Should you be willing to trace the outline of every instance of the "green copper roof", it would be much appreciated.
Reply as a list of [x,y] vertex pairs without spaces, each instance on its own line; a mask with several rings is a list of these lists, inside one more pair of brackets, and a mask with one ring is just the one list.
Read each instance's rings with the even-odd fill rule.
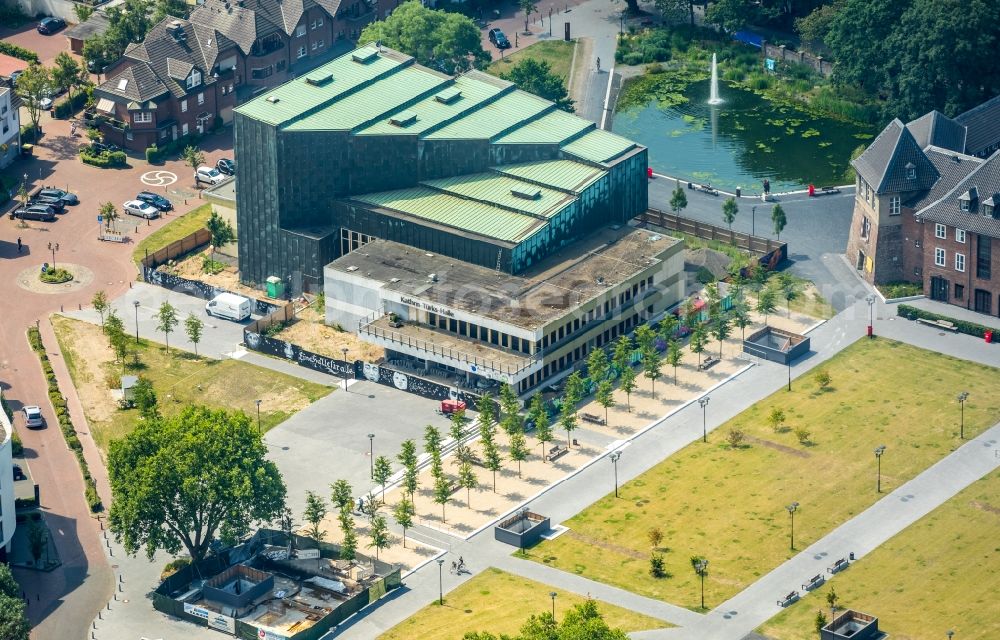
[[552,187],[556,189],[573,193],[578,193],[598,179],[605,175],[605,171],[599,168],[569,160],[552,160],[494,167],[498,172],[531,182]]
[[505,133],[514,126],[548,110],[555,109],[552,103],[531,94],[518,90],[501,96],[479,109],[427,135],[427,139],[491,139],[500,134]]
[[353,196],[354,200],[398,212],[471,233],[510,243],[516,243],[545,222],[533,217],[475,201],[445,194],[425,186]]
[[595,127],[593,123],[561,110],[557,109],[510,132],[494,142],[501,144],[536,143],[545,143],[558,144],[587,129]]
[[482,173],[477,174],[425,181],[422,184],[448,193],[486,203],[494,203],[499,206],[532,215],[548,218],[554,215],[575,199],[573,196],[560,191],[537,186],[527,182],[495,173]]
[[594,129],[583,136],[566,145],[562,150],[577,157],[594,162],[603,163],[610,161],[625,152],[637,146],[631,141],[611,133],[598,129]]

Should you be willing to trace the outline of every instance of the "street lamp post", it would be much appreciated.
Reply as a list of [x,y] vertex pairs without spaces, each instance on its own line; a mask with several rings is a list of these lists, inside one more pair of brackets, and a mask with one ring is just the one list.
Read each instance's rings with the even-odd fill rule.
[[707,567],[709,563],[708,559],[702,558],[695,563],[695,568],[700,578],[701,584],[701,609],[705,610],[704,591],[704,578],[707,571]]
[[880,476],[880,462],[881,458],[885,451],[886,447],[885,445],[880,445],[874,449],[874,453],[877,461],[877,493],[881,493]]
[[751,235],[755,237],[755,221],[756,205],[755,205],[753,206],[752,207],[752,230]]
[[618,488],[618,484],[617,463],[621,456],[621,450],[612,453],[610,457],[614,467],[614,475],[615,497],[618,498],[619,496]]
[[55,255],[59,248],[59,243],[55,243],[49,242],[48,247],[52,254],[52,267],[54,271],[56,267],[56,260]]
[[703,442],[707,443],[707,409],[706,409],[710,399],[707,395],[698,400],[699,405],[703,411]]
[[140,339],[139,334],[138,311],[141,303],[137,300],[134,301],[135,317],[136,339],[136,343],[138,346]]
[[791,360],[789,356],[786,356],[787,380],[787,391],[792,391],[791,384]]
[[373,441],[375,434],[370,432],[367,436],[369,440],[370,446],[370,450],[369,454],[370,460],[370,476],[373,480],[374,476],[373,469]]
[[438,558],[437,562],[439,569],[439,605],[443,605],[443,578],[442,569],[444,562],[444,558]]
[[555,591],[549,593],[551,599],[552,607],[552,613],[553,621],[555,618],[555,601],[557,594]]
[[785,507],[790,515],[791,528],[790,529],[790,549],[794,551],[794,514],[797,510],[799,506],[799,502],[793,502]]
[[950,630],[950,628],[946,633],[947,636],[949,640],[951,640],[953,637],[955,633],[954,630]]
[[962,391],[957,397],[961,407],[960,432],[960,439],[964,439],[964,403],[967,399],[969,395],[967,391]]
[[550,5],[549,12],[549,35],[551,38],[552,34],[552,16],[553,10],[551,6]]
[[864,300],[868,303],[869,309],[869,322],[867,330],[868,337],[871,339],[874,338],[873,329],[873,309],[875,302],[875,297],[873,294],[869,294]]
[[625,10],[623,9],[620,14],[620,37],[624,36],[623,35],[623,27],[625,14]]
[[[347,383],[348,379],[346,366],[344,372],[344,389],[346,392],[348,387]],[[347,361],[347,357],[348,347],[342,347],[341,349],[343,356],[345,364]]]
[[260,399],[255,400],[257,414],[258,430],[258,434],[261,435],[261,426],[260,407],[262,400]]

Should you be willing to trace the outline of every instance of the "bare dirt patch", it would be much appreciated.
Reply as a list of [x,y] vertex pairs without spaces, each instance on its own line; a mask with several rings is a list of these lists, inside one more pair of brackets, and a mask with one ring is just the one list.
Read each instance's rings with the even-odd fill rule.
[[568,536],[588,545],[597,547],[639,560],[644,560],[649,556],[631,548],[610,543],[600,539],[582,534],[573,530],[569,530],[564,535]]
[[[60,348],[67,363],[77,374],[75,381],[79,398],[89,420],[110,421],[116,410],[105,380],[106,375],[102,364],[111,358],[101,327],[94,325],[79,323],[73,326],[77,337],[71,343],[60,341]],[[53,324],[58,329],[60,325],[70,322],[65,318],[56,316],[51,319]]]
[[974,500],[970,503],[974,508],[991,513],[1000,515],[1000,508],[984,502]]
[[[222,272],[215,274],[207,274],[202,270],[204,258],[210,257],[211,249],[204,249],[187,255],[184,259],[178,262],[171,268],[170,272],[187,279],[200,281],[213,286],[223,288],[229,291],[255,299],[268,300],[262,291],[240,284],[237,267],[229,265]],[[217,253],[216,260],[225,257]]]
[[384,357],[385,351],[381,348],[361,340],[353,333],[346,330],[340,331],[324,323],[324,315],[310,306],[297,310],[295,321],[274,336],[279,339],[295,344],[309,351],[330,357],[340,359],[344,358],[343,348],[348,348],[347,357],[349,361],[361,360],[368,362],[375,362]]
[[747,436],[746,439],[748,443],[756,444],[794,456],[805,458],[811,457],[811,453],[799,449],[771,441],[750,436]]

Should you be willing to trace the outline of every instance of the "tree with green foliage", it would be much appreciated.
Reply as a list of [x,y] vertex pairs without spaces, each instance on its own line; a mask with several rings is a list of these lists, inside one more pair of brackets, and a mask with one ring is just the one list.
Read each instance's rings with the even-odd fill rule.
[[521,408],[520,402],[516,394],[511,386],[505,383],[501,386],[500,397],[499,396],[502,414],[500,425],[503,431],[509,436],[519,432],[523,432],[523,419],[520,412]]
[[690,336],[689,342],[691,351],[698,355],[698,366],[700,369],[701,363],[701,355],[705,350],[707,341],[707,337],[704,325],[699,324],[699,325],[695,327]]
[[596,400],[605,410],[605,423],[607,424],[609,420],[608,414],[608,410],[616,404],[613,394],[613,386],[610,380],[602,380],[597,386],[595,396]]
[[408,439],[402,443],[400,452],[397,457],[404,470],[402,485],[410,497],[411,503],[413,503],[416,490],[418,486],[418,459],[416,445],[412,439]]
[[468,632],[463,636],[463,640],[627,640],[628,636],[623,630],[610,628],[598,609],[597,601],[589,598],[583,602],[572,607],[563,617],[562,622],[557,622],[550,612],[531,616],[516,635],[503,634],[499,637],[489,632]]
[[731,310],[731,314],[735,325],[741,329],[741,339],[745,341],[745,329],[753,323],[749,313],[749,310],[745,302],[741,300],[735,304]]
[[721,296],[717,282],[711,282],[706,285],[705,290],[705,294],[709,319],[713,318],[721,312]]
[[165,341],[167,350],[169,351],[169,336],[177,326],[179,322],[177,313],[177,309],[168,302],[164,301],[160,306],[157,312],[157,319],[158,323],[156,329],[165,333]]
[[337,479],[331,486],[331,502],[338,511],[350,510],[354,507],[353,489],[350,483],[344,479]]
[[441,506],[442,510],[442,523],[446,522],[445,513],[446,504],[450,501],[452,491],[451,482],[442,471],[435,475],[433,490],[433,501]]
[[525,24],[524,35],[530,35],[529,23],[530,15],[536,11],[536,6],[537,4],[535,0],[517,0],[518,7],[525,13]]
[[66,88],[68,100],[72,101],[74,90],[86,84],[86,79],[81,66],[77,60],[66,52],[62,51],[54,58],[54,65],[51,71],[51,76],[55,87]]
[[655,390],[655,380],[662,376],[662,356],[654,347],[643,353],[643,359],[642,363],[644,376],[651,381],[651,391],[654,398],[656,397]]
[[194,176],[196,175],[197,169],[205,164],[206,160],[205,154],[196,147],[192,145],[188,145],[182,152],[181,157],[186,164],[191,167]]
[[508,454],[511,460],[517,462],[518,468],[518,478],[521,478],[521,464],[528,458],[529,452],[526,443],[524,433],[519,431],[510,435],[510,445]]
[[655,331],[647,324],[643,324],[636,328],[634,333],[635,339],[639,349],[644,356],[649,351],[654,349],[657,335]]
[[828,621],[823,611],[818,609],[816,616],[814,620],[814,627],[817,634],[821,633],[823,628],[826,626]]
[[121,218],[113,202],[108,201],[100,205],[98,213],[101,216],[106,228],[110,230],[115,220]]
[[630,395],[636,388],[636,379],[637,375],[635,371],[631,366],[628,366],[622,370],[620,381],[620,389],[625,392],[627,397],[627,412],[631,412],[630,403]]
[[144,376],[138,376],[137,380],[132,389],[132,398],[140,416],[145,420],[155,420],[161,417],[158,406],[158,399],[152,384],[150,380]]
[[787,272],[778,273],[778,284],[782,295],[786,302],[786,309],[788,317],[790,317],[790,306],[793,301],[799,298],[800,293],[799,289],[799,285],[793,276]]
[[93,14],[95,10],[93,6],[81,3],[74,3],[73,7],[73,11],[78,23],[86,22]]
[[312,491],[306,491],[306,504],[303,515],[303,520],[309,524],[306,532],[309,537],[318,542],[324,539],[326,535],[326,531],[321,528],[321,524],[327,513],[327,507],[323,498],[319,495]]
[[674,384],[677,385],[677,368],[682,360],[683,354],[679,340],[673,339],[668,343],[668,347],[666,357],[667,362],[673,367],[674,375]]
[[669,202],[669,206],[674,214],[678,214],[689,204],[686,195],[678,180],[676,187],[672,192]]
[[738,210],[738,205],[736,200],[734,197],[730,197],[723,202],[722,209],[723,219],[731,232],[732,228],[732,224],[735,220]]
[[869,93],[875,93],[885,82],[886,61],[899,54],[891,49],[891,36],[898,27],[904,10],[911,5],[913,0],[881,0],[875,3],[868,0],[843,0],[834,4],[837,9],[831,18],[824,41],[836,63],[834,67],[834,78],[839,84],[858,87]]
[[381,455],[375,459],[373,466],[373,479],[382,486],[381,493],[383,500],[384,498],[386,485],[393,473],[390,460],[387,456]]
[[441,453],[442,437],[439,429],[438,429],[432,425],[426,425],[424,432],[424,452],[434,457],[440,457]]
[[536,394],[532,399],[529,408],[529,418],[532,422],[534,426],[534,435],[536,440],[541,444],[542,450],[542,456],[543,464],[545,461],[545,444],[553,440],[550,418],[541,394]]
[[391,538],[385,517],[381,515],[376,515],[371,521],[369,533],[370,541],[367,547],[375,549],[375,559],[378,560],[380,551],[389,547],[391,543]]
[[184,19],[187,18],[189,6],[183,0],[155,0],[152,21],[153,24],[157,24],[164,19],[168,17],[180,18]]
[[470,462],[466,461],[460,465],[458,475],[458,482],[460,487],[467,489],[467,507],[471,509],[471,489],[478,487],[478,479]]
[[734,33],[755,20],[757,16],[757,4],[751,0],[715,0],[708,8],[705,15],[706,21],[720,27],[729,33]]
[[215,262],[215,251],[221,247],[236,240],[235,230],[229,222],[213,210],[205,225],[211,235],[210,245],[211,249],[211,260]]
[[456,451],[456,461],[459,465],[469,459],[469,448],[465,443],[466,436],[465,431],[465,425],[466,419],[464,410],[453,411],[450,417],[450,424],[449,435],[455,443]]
[[567,437],[567,448],[571,447],[571,433],[578,427],[578,420],[574,405],[567,401],[564,396],[564,401],[560,408],[560,414],[559,421],[560,427],[566,431]]
[[677,317],[671,313],[667,313],[661,319],[657,328],[657,336],[666,343],[668,343],[673,340],[678,327],[679,321]]
[[832,27],[833,22],[837,15],[843,8],[844,0],[836,0],[829,4],[820,5],[804,17],[799,18],[794,21],[794,28],[804,42],[814,44],[825,45],[828,36]]
[[609,362],[607,354],[602,348],[596,347],[590,353],[587,358],[587,368],[588,376],[596,385],[608,378]]
[[49,69],[37,63],[31,63],[16,79],[16,93],[22,100],[23,106],[27,110],[33,131],[33,142],[37,145],[39,124],[43,109],[41,103],[52,86],[52,75]]
[[786,419],[784,411],[780,408],[774,407],[769,414],[767,420],[773,431],[778,432]]
[[104,314],[108,311],[109,307],[108,299],[104,290],[98,290],[92,297],[91,303],[95,311],[99,313],[101,320],[102,331],[104,328]]
[[780,234],[785,228],[787,223],[787,219],[784,211],[780,204],[776,204],[772,209],[771,218],[773,224],[773,228],[778,240],[780,240]]
[[404,498],[399,501],[395,506],[393,510],[393,516],[396,522],[403,530],[403,547],[406,548],[406,533],[407,529],[413,526],[414,508],[412,503]]
[[719,357],[721,360],[723,353],[723,346],[724,342],[731,334],[731,322],[729,317],[725,314],[720,313],[713,318],[710,330],[712,335],[719,343]]
[[756,307],[756,311],[764,316],[765,326],[767,326],[767,317],[776,310],[775,294],[773,290],[766,288],[759,291]]
[[107,467],[113,498],[108,521],[110,529],[129,554],[135,555],[142,547],[151,561],[158,548],[175,555],[184,547],[195,564],[203,560],[213,539],[218,535],[225,543],[232,543],[248,534],[255,524],[274,520],[285,507],[285,485],[275,464],[267,459],[266,448],[247,414],[198,406],[188,406],[175,416],[137,422],[132,432],[110,444]]
[[628,336],[622,335],[614,344],[612,362],[616,369],[620,372],[627,368],[631,368],[632,343]]
[[194,346],[196,356],[198,353],[198,345],[200,342],[203,334],[204,322],[197,316],[190,312],[188,316],[185,320],[185,331],[189,340]]
[[21,589],[13,576],[9,565],[5,563],[0,563],[0,636],[6,640],[29,640],[30,630],[30,624],[26,612],[26,603],[21,597]]
[[83,57],[90,69],[97,73],[103,73],[105,68],[118,60],[130,44],[141,43],[152,25],[149,0],[125,0],[124,3],[106,8],[104,12],[108,22],[108,26],[103,35],[92,36],[84,42]]
[[496,492],[496,474],[502,467],[502,463],[503,459],[495,440],[495,430],[484,426],[480,424],[480,443],[482,448],[483,460],[483,465],[493,473],[493,491]]
[[115,339],[124,337],[124,323],[114,308],[108,309],[104,327],[105,333],[109,341],[109,345],[114,349]]
[[550,64],[546,61],[533,58],[524,58],[515,64],[508,70],[500,74],[502,78],[517,85],[518,88],[555,103],[556,107],[564,111],[574,113],[574,101],[569,97],[566,85],[561,77],[552,72]]
[[352,561],[356,558],[358,540],[354,521],[349,510],[345,508],[340,511],[339,516],[339,522],[342,533],[342,539],[340,543],[340,547],[339,558],[343,560]]
[[496,428],[496,407],[491,397],[487,394],[483,394],[477,401],[478,425],[480,430],[485,429],[492,431]]
[[31,520],[28,530],[28,536],[29,549],[33,559],[35,567],[37,567],[43,556],[48,544],[48,538],[47,529],[39,525]]
[[427,8],[418,0],[411,0],[396,7],[386,19],[368,24],[363,30],[358,41],[359,45],[377,42],[412,56],[421,64],[449,74],[484,68],[490,61],[490,54],[483,49],[480,29],[472,19],[458,13]]
[[575,371],[566,378],[564,387],[563,402],[564,406],[569,406],[575,417],[577,405],[582,401],[585,391],[585,383],[583,378],[579,371]]

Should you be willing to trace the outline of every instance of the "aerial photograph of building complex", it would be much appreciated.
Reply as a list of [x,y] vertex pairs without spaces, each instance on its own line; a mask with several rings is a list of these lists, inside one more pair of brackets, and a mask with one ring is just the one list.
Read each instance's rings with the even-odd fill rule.
[[0,287],[6,300],[0,343],[0,640],[835,640],[1000,639],[1000,70],[1000,6],[990,0],[279,0],[0,0]]

